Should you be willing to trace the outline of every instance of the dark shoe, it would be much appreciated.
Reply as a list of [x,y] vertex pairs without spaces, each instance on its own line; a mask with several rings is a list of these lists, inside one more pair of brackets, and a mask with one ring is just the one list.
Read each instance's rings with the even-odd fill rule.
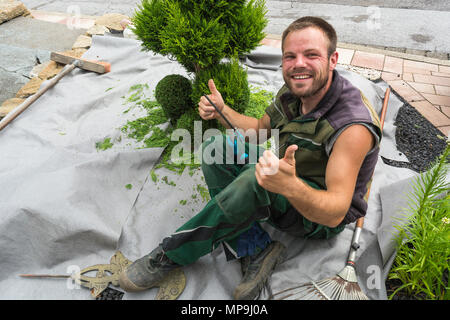
[[242,258],[241,261],[242,270],[244,273],[243,279],[234,292],[234,299],[239,300],[253,300],[258,297],[265,283],[272,273],[276,266],[282,262],[287,248],[281,243],[277,241],[273,241],[261,252],[255,256]]
[[128,292],[134,292],[146,290],[158,284],[168,272],[180,266],[169,259],[164,253],[161,246],[159,246],[149,254],[137,260],[127,267],[120,275],[119,280],[119,284],[122,289]]

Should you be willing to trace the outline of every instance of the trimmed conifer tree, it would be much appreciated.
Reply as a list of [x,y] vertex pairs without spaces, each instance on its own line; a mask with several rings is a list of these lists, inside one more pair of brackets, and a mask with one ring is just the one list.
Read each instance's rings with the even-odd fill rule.
[[228,58],[247,53],[258,46],[265,35],[263,31],[267,24],[265,0],[143,0],[133,18],[133,31],[142,42],[143,50],[149,50],[175,59],[185,67],[187,71],[197,73],[202,70],[218,64],[223,58]]

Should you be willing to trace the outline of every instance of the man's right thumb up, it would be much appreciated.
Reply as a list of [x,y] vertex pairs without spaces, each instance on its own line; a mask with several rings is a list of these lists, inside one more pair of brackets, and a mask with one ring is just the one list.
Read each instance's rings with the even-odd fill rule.
[[217,89],[213,80],[214,79],[209,79],[208,84],[211,94],[215,95],[219,94],[220,95],[219,91]]

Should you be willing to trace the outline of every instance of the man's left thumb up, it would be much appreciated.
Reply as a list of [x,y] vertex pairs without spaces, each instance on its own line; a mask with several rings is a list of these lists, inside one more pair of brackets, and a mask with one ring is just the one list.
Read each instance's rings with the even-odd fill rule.
[[292,145],[291,145],[287,148],[284,156],[283,159],[285,161],[289,164],[291,165],[295,165],[295,152],[297,151],[298,147],[298,146],[294,144]]

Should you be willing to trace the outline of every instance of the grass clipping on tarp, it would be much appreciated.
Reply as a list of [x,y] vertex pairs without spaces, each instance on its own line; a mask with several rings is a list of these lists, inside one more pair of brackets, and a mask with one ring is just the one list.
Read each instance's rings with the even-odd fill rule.
[[[171,160],[172,150],[180,141],[171,141],[171,136],[173,132],[177,127],[172,126],[159,103],[147,97],[145,93],[150,90],[149,84],[137,84],[130,87],[127,95],[122,96],[123,104],[126,108],[123,113],[131,116],[132,120],[128,120],[124,125],[119,128],[120,134],[117,138],[107,137],[95,143],[97,151],[104,151],[113,148],[115,142],[122,142],[125,138],[129,139],[134,143],[128,142],[127,146],[135,145],[136,149],[151,148],[165,148],[159,161],[151,171],[149,176],[154,183],[162,182],[171,186],[176,186],[175,182],[169,180],[167,176],[160,177],[155,171],[160,168],[165,168],[179,175],[183,173],[187,167],[191,177],[200,167],[199,161],[195,161],[195,151],[188,152],[184,148],[180,151],[184,153],[178,155],[178,160],[183,160],[175,162]],[[244,114],[251,117],[260,118],[264,115],[266,109],[274,98],[274,94],[258,87],[251,87],[250,100]],[[193,191],[194,193],[191,200],[196,201],[200,200],[206,203],[210,199],[208,190],[201,184],[196,184]],[[270,140],[261,146],[267,147],[270,146]],[[124,187],[130,190],[133,185],[129,184]],[[184,205],[188,202],[184,200],[179,204]],[[113,88],[108,88],[107,91],[111,90]],[[135,113],[140,115],[135,117]]]
[[[172,132],[177,128],[170,125],[169,120],[166,116],[161,106],[158,102],[146,97],[145,92],[150,89],[148,84],[137,84],[129,88],[128,96],[122,96],[123,104],[128,108],[122,113],[126,114],[130,112],[135,108],[140,108],[144,115],[133,120],[128,120],[127,123],[120,128],[121,133],[127,138],[131,139],[138,143],[140,148],[151,148],[160,147],[165,148],[160,161],[154,169],[164,167],[181,175],[187,167],[191,176],[201,165],[194,161],[194,151],[187,154],[178,155],[185,161],[174,163],[170,158],[172,154],[172,149],[180,142],[171,140]],[[263,116],[266,109],[272,101],[274,97],[273,93],[257,87],[251,87],[250,100],[244,114],[252,117],[259,118]],[[112,137],[105,137],[104,140],[96,142],[96,150],[103,151],[112,148],[114,144]],[[114,141],[121,141],[121,136]]]

